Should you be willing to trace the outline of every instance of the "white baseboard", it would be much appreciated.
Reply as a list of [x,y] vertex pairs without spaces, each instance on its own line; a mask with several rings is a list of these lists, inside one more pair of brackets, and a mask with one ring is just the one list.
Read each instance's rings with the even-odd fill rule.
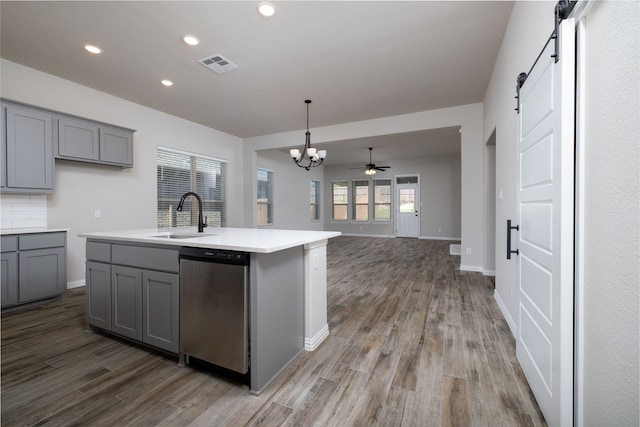
[[355,237],[363,237],[382,238],[395,238],[395,236],[393,235],[388,235],[368,234],[348,233],[342,233],[342,236]]
[[435,236],[420,236],[419,239],[434,240],[438,240],[457,241],[461,241],[461,238],[459,237],[436,236]]
[[305,337],[305,351],[315,351],[320,344],[329,336],[329,328],[327,323],[313,338]]
[[496,275],[495,270],[484,270],[483,268],[482,274],[486,276],[494,276]]
[[483,268],[480,266],[468,265],[464,265],[460,264],[459,269],[462,271],[481,272],[483,272]]
[[67,282],[67,289],[69,289],[81,287],[85,286],[85,280],[76,280],[78,281]]
[[494,290],[494,297],[501,312],[509,327],[511,331],[513,336],[517,339],[516,326],[514,321],[506,307],[498,292]]

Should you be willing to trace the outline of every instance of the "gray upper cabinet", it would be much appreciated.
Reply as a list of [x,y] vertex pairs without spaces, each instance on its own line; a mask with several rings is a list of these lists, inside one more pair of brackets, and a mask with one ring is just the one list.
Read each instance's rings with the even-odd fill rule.
[[133,167],[133,131],[127,129],[110,126],[95,122],[63,116],[56,116],[57,132],[56,137],[56,158],[104,164],[122,167]]
[[99,130],[98,126],[88,122],[64,117],[57,117],[57,132],[56,157],[60,158],[76,160],[90,160],[99,161],[100,157],[99,146]]
[[53,192],[54,174],[53,135],[53,114],[45,111],[9,104],[2,104],[2,111],[3,115],[2,146],[3,157],[2,162],[3,169],[2,175],[3,192],[30,193],[44,194]]
[[133,156],[132,133],[131,131],[116,128],[104,127],[100,127],[100,160],[104,163],[118,165],[125,167],[133,167]]

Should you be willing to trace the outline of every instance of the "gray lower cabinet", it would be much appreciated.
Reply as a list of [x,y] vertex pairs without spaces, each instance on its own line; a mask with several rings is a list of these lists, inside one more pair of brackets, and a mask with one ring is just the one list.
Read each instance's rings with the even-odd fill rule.
[[144,270],[142,280],[142,302],[144,319],[143,324],[143,342],[178,354],[179,348],[179,286],[178,275],[174,274],[155,271]]
[[56,116],[56,127],[55,154],[56,158],[125,167],[133,167],[133,131],[96,122],[64,116]]
[[49,248],[21,251],[19,253],[19,301],[22,303],[56,296],[64,293],[66,286],[66,269],[65,248],[61,247]]
[[178,250],[172,249],[104,243],[90,240],[87,244],[87,264],[86,319],[88,324],[161,349],[175,353],[179,352],[179,295]]
[[105,263],[90,261],[86,261],[86,313],[87,323],[106,330],[111,330],[111,265]]
[[2,178],[0,182],[3,192],[44,194],[53,193],[54,183],[53,123],[53,114],[49,112],[11,104],[3,103],[1,107],[3,117],[2,124]]
[[37,233],[2,236],[2,256],[1,273],[2,283],[0,296],[2,308],[44,300],[61,295],[66,291],[66,232],[53,232],[49,233]]
[[18,258],[16,252],[3,253],[1,255],[0,273],[1,275],[1,289],[0,298],[3,309],[4,308],[18,303]]

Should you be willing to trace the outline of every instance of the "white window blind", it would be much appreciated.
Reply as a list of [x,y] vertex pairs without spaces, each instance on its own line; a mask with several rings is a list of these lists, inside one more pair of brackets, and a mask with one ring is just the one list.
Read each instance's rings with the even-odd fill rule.
[[157,156],[157,227],[196,226],[198,218],[198,208],[196,199],[192,195],[186,199],[182,212],[175,211],[182,195],[190,191],[197,193],[203,201],[203,215],[207,217],[207,223],[211,226],[224,226],[226,221],[225,214],[226,210],[225,191],[227,165],[225,161],[158,147]]

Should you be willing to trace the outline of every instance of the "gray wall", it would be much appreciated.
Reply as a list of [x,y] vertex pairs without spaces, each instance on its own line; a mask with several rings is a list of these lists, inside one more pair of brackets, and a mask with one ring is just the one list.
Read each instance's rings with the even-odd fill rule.
[[[447,239],[459,240],[461,235],[461,162],[460,155],[429,157],[419,159],[408,159],[389,161],[384,161],[385,165],[392,166],[388,171],[376,173],[372,179],[391,179],[393,184],[396,175],[420,175],[420,201],[421,205],[420,222],[420,237],[424,238]],[[332,181],[369,179],[362,171],[351,169],[362,165],[348,165],[346,166],[325,166],[324,170],[325,183],[324,196],[325,230],[338,231],[354,235],[395,236],[395,231],[392,212],[392,223],[385,223],[335,222],[331,220],[331,185]]]
[[640,426],[639,365],[640,308],[639,298],[640,156],[639,146],[640,124],[640,83],[640,3],[636,1],[596,2],[586,18],[586,83],[585,176],[584,245],[584,426],[605,425]]
[[[266,150],[257,152],[257,164],[259,168],[264,168],[273,172],[274,209],[273,228],[284,229],[313,230],[323,230],[323,217],[325,213],[321,208],[319,221],[310,221],[310,180],[318,180],[322,186],[323,178],[323,167],[312,168],[308,171],[295,165],[288,154],[277,150]],[[253,224],[258,223],[254,214]],[[254,203],[255,204],[256,193],[254,192]]]

